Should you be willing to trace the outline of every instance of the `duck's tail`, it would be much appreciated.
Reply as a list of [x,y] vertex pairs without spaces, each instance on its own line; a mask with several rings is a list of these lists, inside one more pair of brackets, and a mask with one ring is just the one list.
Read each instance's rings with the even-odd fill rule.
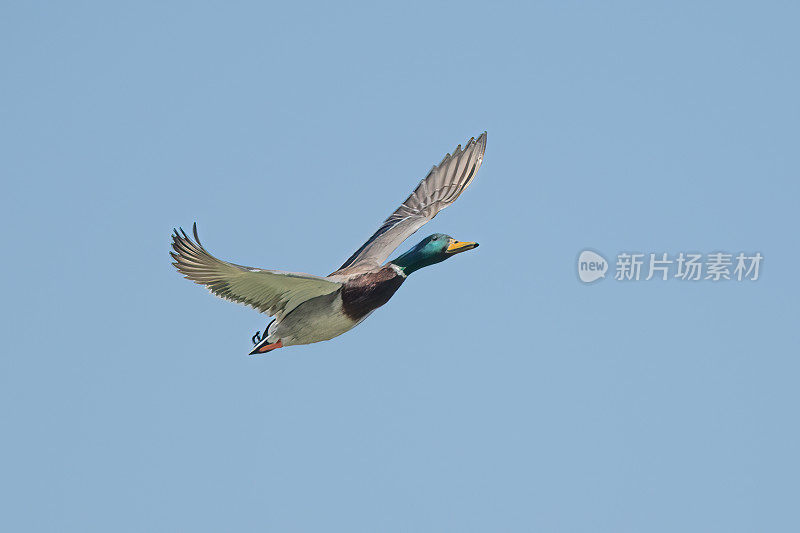
[[[261,336],[261,332],[257,331],[253,336],[251,340],[255,346],[249,355],[254,355],[260,353],[266,353],[283,346],[280,340],[274,343],[270,343],[268,339],[270,335],[270,329],[277,319],[273,318],[274,319],[265,326],[263,337]],[[276,345],[280,343],[280,347]]]

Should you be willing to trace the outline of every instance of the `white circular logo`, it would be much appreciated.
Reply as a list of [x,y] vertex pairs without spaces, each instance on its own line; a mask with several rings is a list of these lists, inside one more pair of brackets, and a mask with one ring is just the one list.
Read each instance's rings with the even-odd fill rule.
[[605,274],[608,269],[608,263],[601,255],[589,250],[585,250],[580,253],[578,260],[578,275],[581,281],[585,283],[590,283],[605,277]]

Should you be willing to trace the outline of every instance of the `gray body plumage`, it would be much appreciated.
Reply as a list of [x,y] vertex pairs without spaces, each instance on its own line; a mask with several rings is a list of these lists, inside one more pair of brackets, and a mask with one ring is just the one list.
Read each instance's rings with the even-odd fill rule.
[[281,320],[272,322],[267,332],[267,340],[270,344],[281,340],[284,346],[299,344],[307,344],[329,340],[348,331],[365,319],[368,315],[355,319],[348,316],[342,311],[342,295],[340,290],[335,293],[315,297],[303,303]]

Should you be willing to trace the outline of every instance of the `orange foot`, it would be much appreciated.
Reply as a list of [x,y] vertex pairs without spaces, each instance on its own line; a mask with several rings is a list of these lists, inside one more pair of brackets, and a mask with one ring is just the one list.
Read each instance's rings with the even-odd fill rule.
[[282,339],[276,342],[271,344],[266,344],[258,346],[249,354],[254,355],[256,354],[269,352],[276,349],[283,347]]

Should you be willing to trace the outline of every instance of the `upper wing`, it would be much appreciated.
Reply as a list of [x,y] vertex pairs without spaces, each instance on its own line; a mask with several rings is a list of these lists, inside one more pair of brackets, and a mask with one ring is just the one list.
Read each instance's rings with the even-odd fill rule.
[[199,284],[203,284],[216,296],[247,305],[267,314],[280,317],[284,316],[301,303],[311,298],[335,292],[340,288],[341,284],[319,277],[306,274],[257,269],[237,265],[218,259],[205,250],[200,243],[195,223],[193,230],[196,243],[182,230],[174,232],[171,256],[175,261],[173,265],[187,278]]
[[460,144],[452,154],[447,154],[438,166],[434,166],[428,174],[398,209],[387,218],[381,226],[338,270],[358,266],[373,267],[386,261],[391,253],[406,239],[426,223],[435,217],[437,213],[454,202],[474,178],[482,162],[486,145],[486,131],[476,139],[471,138],[462,152]]

